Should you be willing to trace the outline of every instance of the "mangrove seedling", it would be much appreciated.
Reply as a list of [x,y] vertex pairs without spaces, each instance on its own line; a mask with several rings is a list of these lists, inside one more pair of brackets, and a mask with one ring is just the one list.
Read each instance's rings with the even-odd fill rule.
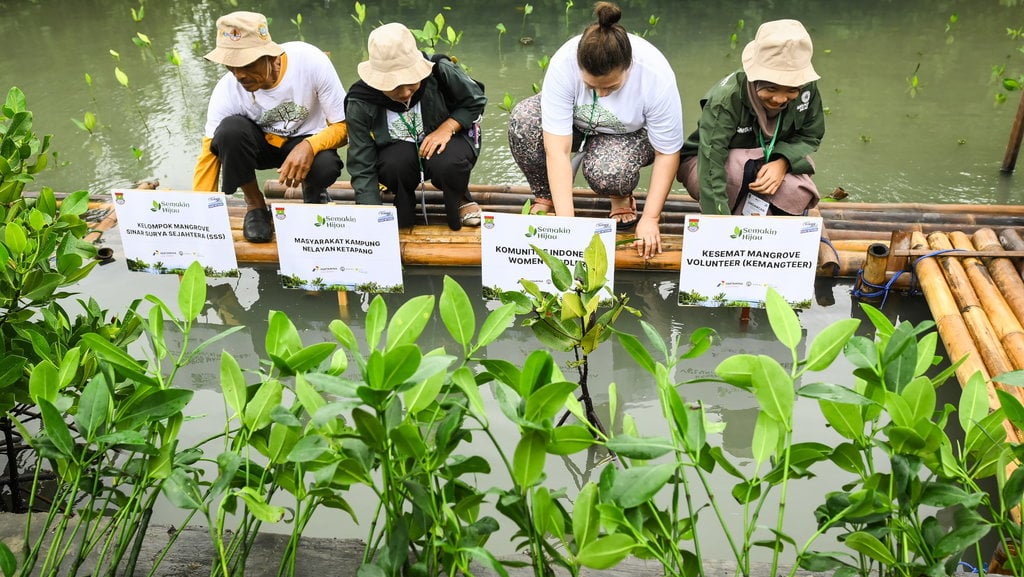
[[734,50],[738,47],[740,33],[741,33],[745,26],[745,20],[739,19],[736,24],[734,30],[730,35],[729,40],[730,49]]
[[573,0],[566,0],[565,5],[564,16],[565,30],[567,35],[569,33],[570,23],[570,11],[574,5]]
[[89,111],[86,111],[82,120],[71,118],[72,122],[80,129],[87,132],[91,135],[96,127],[96,119],[95,114]]
[[303,19],[301,13],[297,13],[295,17],[289,20],[296,28],[298,37],[300,41],[304,41],[305,39],[302,32],[302,25]]
[[360,45],[365,57],[366,55],[366,45],[364,27],[366,16],[366,5],[358,1],[354,2],[354,13],[349,16],[357,23],[359,30]]
[[527,2],[523,7],[523,16],[521,26],[520,39],[520,43],[524,45],[532,44],[533,40],[532,37],[526,34],[527,17],[533,12],[533,6]]
[[498,32],[498,38],[497,43],[499,60],[503,59],[502,58],[502,39],[507,31],[505,25],[500,22],[495,27]]

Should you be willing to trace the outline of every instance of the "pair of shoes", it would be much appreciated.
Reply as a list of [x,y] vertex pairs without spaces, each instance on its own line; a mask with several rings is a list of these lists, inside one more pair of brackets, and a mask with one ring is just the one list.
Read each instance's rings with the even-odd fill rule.
[[479,206],[476,202],[469,202],[459,207],[460,222],[463,226],[472,227],[479,227],[481,223],[482,213]]
[[270,242],[273,236],[272,217],[269,208],[263,208],[259,209],[251,209],[245,215],[243,223],[243,236],[248,242],[255,243],[263,243]]
[[609,217],[613,219],[618,216],[631,217],[630,219],[617,221],[616,227],[619,232],[632,230],[636,225],[639,220],[636,208],[636,199],[631,195],[629,198],[630,202],[627,207],[614,208],[609,212]]
[[529,208],[529,215],[555,215],[553,201],[547,198],[535,197],[532,202]]

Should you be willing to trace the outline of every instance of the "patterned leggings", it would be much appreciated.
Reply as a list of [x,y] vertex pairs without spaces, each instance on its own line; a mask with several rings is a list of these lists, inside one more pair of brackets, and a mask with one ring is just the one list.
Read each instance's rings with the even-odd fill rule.
[[[627,134],[594,134],[587,137],[583,146],[582,171],[587,184],[599,195],[629,196],[638,185],[640,169],[653,163],[655,152],[648,139],[646,128]],[[534,195],[539,198],[551,199],[551,195],[548,180],[541,119],[541,101],[539,94],[518,102],[510,114],[508,134],[511,154],[526,178]],[[572,150],[577,151],[583,141],[583,134],[574,128]]]

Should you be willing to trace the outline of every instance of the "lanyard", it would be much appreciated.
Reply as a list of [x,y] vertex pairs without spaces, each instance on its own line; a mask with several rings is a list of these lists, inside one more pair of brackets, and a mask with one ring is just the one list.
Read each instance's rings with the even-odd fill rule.
[[409,133],[410,137],[414,139],[414,142],[419,142],[420,138],[420,132],[416,125],[416,120],[413,116],[411,124],[402,113],[397,113],[399,118],[402,123],[407,129]]
[[761,128],[757,127],[757,133],[760,145],[764,153],[764,160],[766,163],[770,161],[770,157],[773,152],[779,130],[781,119],[781,114],[778,115],[776,122],[776,126],[770,142],[766,147]]

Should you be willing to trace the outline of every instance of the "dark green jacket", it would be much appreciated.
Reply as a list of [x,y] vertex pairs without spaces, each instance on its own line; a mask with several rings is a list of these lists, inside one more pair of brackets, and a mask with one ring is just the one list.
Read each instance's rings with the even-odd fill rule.
[[[701,101],[702,113],[696,130],[685,141],[681,153],[683,159],[698,155],[698,172],[700,187],[700,206],[704,214],[730,214],[726,192],[725,163],[730,149],[743,148],[760,148],[756,117],[748,97],[745,73],[740,69],[711,88]],[[792,174],[814,174],[814,168],[806,157],[817,150],[824,135],[824,115],[816,82],[804,86],[799,97],[788,105],[782,112],[775,145],[770,160],[786,157]]]
[[[487,100],[481,87],[457,65],[446,59],[435,63],[433,72],[423,81],[426,85],[420,104],[425,134],[429,134],[448,118],[456,119],[462,128],[455,136],[468,139],[478,152],[481,139],[478,122],[483,113]],[[346,119],[348,130],[347,165],[357,204],[382,204],[376,170],[377,150],[394,142],[387,127],[387,115],[384,107],[356,98],[348,98],[346,108]]]

